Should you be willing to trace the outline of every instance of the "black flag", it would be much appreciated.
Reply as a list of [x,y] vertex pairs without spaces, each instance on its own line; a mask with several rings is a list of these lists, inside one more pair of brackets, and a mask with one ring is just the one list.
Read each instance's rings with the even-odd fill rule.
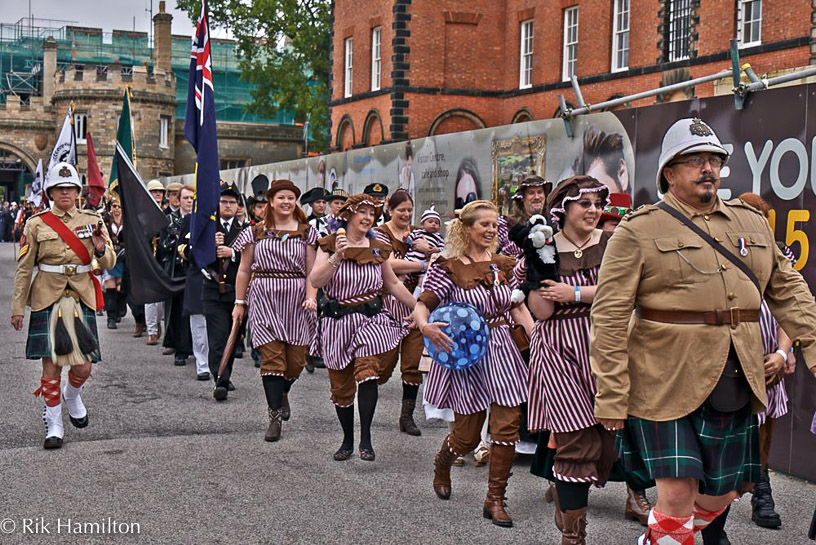
[[169,219],[158,206],[121,146],[117,142],[115,158],[118,170],[118,188],[122,203],[124,230],[124,245],[126,249],[127,268],[130,274],[130,298],[136,305],[163,301],[184,290],[185,278],[172,279],[154,257],[152,239],[165,227],[169,225]]

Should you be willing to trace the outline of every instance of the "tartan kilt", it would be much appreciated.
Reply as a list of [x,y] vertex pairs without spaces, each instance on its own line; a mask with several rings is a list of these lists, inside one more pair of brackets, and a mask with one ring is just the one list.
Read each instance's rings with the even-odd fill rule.
[[629,416],[623,429],[618,432],[616,446],[627,472],[646,470],[651,479],[668,478],[693,478],[698,480],[700,493],[716,496],[742,490],[746,484],[758,482],[760,475],[759,431],[756,416],[751,413],[749,405],[736,413],[721,413],[705,404],[681,419],[662,422],[651,421]]
[[[48,307],[39,311],[32,311],[30,315],[29,325],[26,346],[26,358],[34,360],[52,357],[52,349],[49,336],[49,328],[51,313],[56,303]],[[82,312],[83,320],[99,344],[95,310],[91,309],[81,302],[79,302]],[[101,362],[101,354],[99,349],[92,354],[91,361],[93,363]]]

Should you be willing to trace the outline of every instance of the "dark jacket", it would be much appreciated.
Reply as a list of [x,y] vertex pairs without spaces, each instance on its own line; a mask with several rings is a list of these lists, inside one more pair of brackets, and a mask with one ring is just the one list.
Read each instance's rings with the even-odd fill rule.
[[[202,299],[213,300],[224,302],[233,302],[235,298],[235,283],[240,263],[241,254],[236,251],[234,260],[228,259],[217,259],[206,268],[212,278],[205,278],[202,294]],[[233,217],[229,231],[225,233],[225,245],[230,247],[244,227]],[[224,232],[220,219],[217,223],[217,232]],[[223,287],[219,281],[223,273]]]

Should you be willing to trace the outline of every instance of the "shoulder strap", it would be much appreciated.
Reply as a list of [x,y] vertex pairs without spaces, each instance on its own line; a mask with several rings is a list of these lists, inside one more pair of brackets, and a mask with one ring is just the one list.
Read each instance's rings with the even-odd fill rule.
[[69,246],[85,265],[91,264],[91,258],[87,249],[81,241],[72,230],[54,215],[51,211],[47,211],[40,216],[43,221],[50,227],[55,230],[62,240]]
[[712,247],[716,251],[730,261],[746,275],[750,279],[757,289],[761,297],[763,296],[763,291],[756,275],[744,262],[718,242],[675,208],[664,202],[656,204],[660,209],[668,213],[680,221]]

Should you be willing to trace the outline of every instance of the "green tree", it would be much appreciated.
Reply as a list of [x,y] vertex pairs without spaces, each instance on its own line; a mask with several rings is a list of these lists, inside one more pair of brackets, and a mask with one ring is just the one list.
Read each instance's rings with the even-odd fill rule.
[[[309,122],[311,141],[315,151],[326,150],[328,142],[328,95],[330,28],[330,0],[208,0],[211,27],[226,28],[238,42],[238,57],[243,79],[253,85],[251,100],[246,106],[249,112],[265,117],[274,117],[280,109],[293,111],[297,122]],[[200,0],[177,0],[177,6],[188,13],[194,22],[197,18],[201,4]]]

